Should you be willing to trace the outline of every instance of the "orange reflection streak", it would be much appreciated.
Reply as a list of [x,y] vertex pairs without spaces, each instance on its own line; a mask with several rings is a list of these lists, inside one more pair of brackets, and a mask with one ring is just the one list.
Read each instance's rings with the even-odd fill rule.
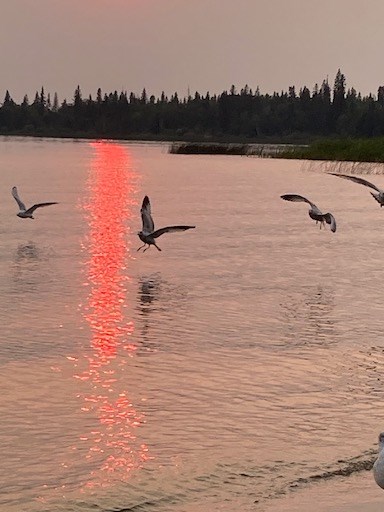
[[133,405],[124,386],[123,376],[128,357],[133,357],[136,347],[128,341],[134,330],[134,323],[126,321],[123,314],[125,305],[127,276],[125,263],[128,253],[126,220],[130,217],[136,178],[128,151],[119,144],[107,142],[97,142],[91,144],[95,152],[88,183],[89,201],[84,207],[89,228],[87,249],[91,257],[87,263],[87,283],[91,288],[83,314],[91,329],[91,355],[87,356],[88,362],[87,369],[75,377],[91,388],[79,396],[84,400],[82,411],[98,418],[98,425],[80,439],[86,447],[85,456],[92,466],[92,477],[87,486],[108,485],[111,475],[120,479],[149,458],[147,445],[138,441],[135,431],[144,423],[144,417]]

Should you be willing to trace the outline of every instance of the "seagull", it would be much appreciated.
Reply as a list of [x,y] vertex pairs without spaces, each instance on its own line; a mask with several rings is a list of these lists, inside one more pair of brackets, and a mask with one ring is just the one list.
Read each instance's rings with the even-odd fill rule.
[[190,229],[195,228],[195,226],[170,226],[154,230],[154,223],[151,214],[151,209],[149,197],[145,195],[142,205],[141,209],[142,227],[142,231],[138,232],[138,235],[141,241],[145,243],[136,250],[138,251],[142,248],[148,245],[143,252],[145,252],[153,244],[160,252],[161,250],[156,243],[155,239],[164,234],[165,233],[183,231]]
[[384,191],[380,189],[373,184],[366,180],[362,178],[357,177],[343,174],[332,173],[328,173],[335,176],[336,176],[353,181],[357,183],[368,187],[374,189],[377,193],[370,193],[373,197],[380,205],[382,208],[384,205]]
[[51,202],[39,203],[34,205],[28,209],[27,210],[24,204],[21,200],[20,200],[16,186],[15,185],[12,189],[12,194],[19,206],[20,210],[17,214],[18,217],[23,218],[27,218],[34,219],[33,215],[34,211],[38,208],[47,206],[55,204],[59,204],[56,202]]
[[317,206],[313,203],[304,197],[300,195],[292,194],[281,195],[281,198],[288,201],[297,202],[303,202],[308,203],[311,207],[309,210],[309,215],[311,219],[316,220],[316,224],[320,221],[320,228],[325,225],[325,222],[330,225],[331,232],[336,232],[336,223],[335,219],[331,213],[327,213],[323,214]]
[[384,432],[383,432],[379,434],[379,452],[378,457],[373,466],[373,472],[374,478],[376,482],[380,487],[384,489],[384,450],[383,452],[384,444]]

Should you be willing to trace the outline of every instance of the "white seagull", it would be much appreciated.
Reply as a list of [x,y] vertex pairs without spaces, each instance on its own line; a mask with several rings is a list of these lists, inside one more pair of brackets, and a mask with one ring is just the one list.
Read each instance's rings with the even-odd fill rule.
[[346,179],[350,180],[356,183],[363,185],[372,189],[376,191],[376,193],[374,193],[370,192],[373,197],[380,205],[382,208],[384,205],[384,191],[380,189],[373,184],[366,180],[362,178],[357,177],[343,174],[331,173],[329,173],[329,174]]
[[154,223],[151,214],[151,209],[150,202],[148,196],[145,196],[142,205],[141,209],[142,227],[142,231],[138,232],[138,235],[141,241],[145,243],[136,250],[138,251],[142,248],[148,245],[143,252],[145,252],[153,244],[160,252],[161,250],[156,244],[155,239],[164,234],[165,233],[183,231],[190,229],[195,228],[195,226],[170,226],[154,230]]
[[379,452],[378,457],[373,466],[373,472],[374,478],[376,482],[380,487],[384,489],[384,450],[383,452],[384,444],[384,432],[383,432],[379,434]]
[[308,203],[311,207],[309,210],[309,215],[312,219],[316,221],[316,225],[320,221],[320,228],[325,225],[325,222],[330,225],[331,232],[336,232],[336,223],[335,219],[331,213],[327,213],[323,214],[317,206],[313,203],[304,197],[300,195],[292,194],[281,195],[281,198],[288,201],[297,202],[303,202]]
[[20,210],[17,214],[18,217],[23,218],[27,218],[34,219],[33,215],[34,211],[38,208],[47,206],[55,204],[59,204],[56,202],[52,202],[38,203],[27,209],[26,209],[25,205],[20,199],[18,195],[17,187],[15,185],[12,189],[12,194],[18,204]]

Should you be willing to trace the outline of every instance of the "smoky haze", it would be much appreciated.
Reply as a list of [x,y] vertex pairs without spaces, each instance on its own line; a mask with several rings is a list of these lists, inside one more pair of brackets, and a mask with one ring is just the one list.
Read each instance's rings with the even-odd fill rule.
[[140,93],[144,87],[149,94],[160,95],[163,90],[167,95],[177,92],[182,97],[193,91],[219,93],[233,85],[240,88],[247,84],[254,90],[258,85],[262,93],[285,90],[292,85],[311,89],[329,76],[331,83],[339,67],[346,77],[347,87],[353,87],[363,94],[376,93],[379,86],[384,84],[384,72],[379,59],[384,38],[382,23],[384,16],[384,3],[379,0],[369,0],[363,4],[356,0],[293,0],[289,2],[278,0],[196,0],[192,2],[181,0],[75,0],[13,0],[3,4],[0,22],[1,68],[0,101],[7,88],[15,101],[21,101],[25,93],[31,100],[43,85],[47,93],[57,92],[60,100],[73,98],[74,89],[79,85],[85,97],[91,94],[94,98],[98,87],[104,92],[127,90]]

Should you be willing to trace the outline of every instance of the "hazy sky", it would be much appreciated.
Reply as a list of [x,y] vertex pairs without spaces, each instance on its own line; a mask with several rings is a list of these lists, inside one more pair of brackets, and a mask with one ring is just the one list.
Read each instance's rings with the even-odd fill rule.
[[46,92],[58,93],[60,103],[65,97],[71,102],[75,88],[79,84],[84,96],[95,95],[98,87],[104,92],[127,90],[140,94],[144,86],[149,94],[159,95],[163,89],[168,96],[176,91],[183,97],[190,91],[218,93],[228,89],[233,84],[239,89],[247,84],[254,90],[258,85],[262,93],[285,90],[291,85],[312,87],[328,76],[332,84],[338,68],[346,75],[347,87],[354,87],[363,94],[376,93],[379,86],[384,84],[383,50],[384,46],[384,0],[378,0],[201,0],[9,0],[2,3],[0,21],[0,102],[8,88],[15,101],[20,102],[25,93],[33,100],[35,92],[44,86]]

